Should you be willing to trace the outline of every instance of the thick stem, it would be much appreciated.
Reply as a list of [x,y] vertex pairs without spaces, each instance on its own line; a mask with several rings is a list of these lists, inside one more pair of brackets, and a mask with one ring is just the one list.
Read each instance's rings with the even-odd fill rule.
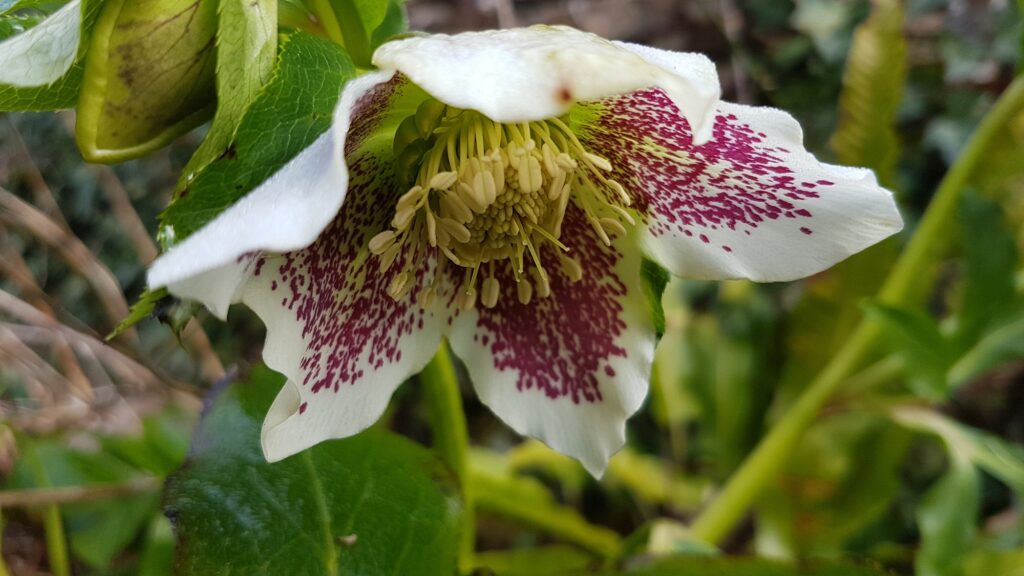
[[[824,405],[842,383],[861,366],[879,335],[878,326],[863,319],[846,343],[734,474],[716,500],[711,503],[692,525],[693,535],[712,544],[721,541],[745,514],[760,493],[788,460],[802,434],[813,422]],[[948,245],[946,229],[955,215],[961,194],[969,178],[997,134],[1024,106],[1024,74],[1014,80],[985,117],[960,156],[944,177],[913,237],[880,291],[879,299],[887,304],[902,305],[911,301],[923,285],[928,285],[928,269]]]
[[457,375],[447,345],[442,345],[436,355],[420,374],[419,379],[422,385],[432,431],[434,451],[447,463],[455,474],[461,486],[464,504],[463,534],[460,549],[460,568],[464,573],[470,569],[475,545],[474,505],[468,471],[468,432]]

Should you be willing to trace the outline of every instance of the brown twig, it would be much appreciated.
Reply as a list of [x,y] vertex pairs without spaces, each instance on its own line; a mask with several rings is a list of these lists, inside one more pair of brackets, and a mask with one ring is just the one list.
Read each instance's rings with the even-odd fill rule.
[[40,170],[31,155],[16,125],[8,117],[8,123],[11,129],[14,152],[18,160],[17,164],[25,169],[25,176],[37,204],[42,207],[42,211],[59,226],[69,232],[70,228],[60,209],[59,205]]
[[[0,270],[25,296],[26,300],[38,309],[56,320],[56,314],[45,293],[35,280],[28,266],[17,250],[6,239],[6,230],[0,224]],[[57,337],[53,343],[53,350],[60,370],[71,384],[71,389],[87,402],[91,397],[91,386],[74,353],[63,337]]]
[[[117,324],[128,315],[129,310],[118,281],[106,266],[101,263],[91,251],[78,237],[59,226],[39,209],[0,186],[0,221],[22,230],[36,238],[56,251],[70,268],[85,279],[93,288],[112,326]],[[133,332],[128,337],[133,340],[137,337]]]
[[119,497],[155,492],[162,487],[162,479],[155,477],[140,477],[123,483],[98,485],[18,490],[0,491],[0,508],[18,507],[23,508],[47,505],[77,503],[111,499]]

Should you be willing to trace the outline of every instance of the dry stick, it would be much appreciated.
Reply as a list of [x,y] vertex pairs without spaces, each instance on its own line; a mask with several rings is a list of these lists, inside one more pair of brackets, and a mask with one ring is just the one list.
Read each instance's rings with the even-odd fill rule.
[[[111,272],[102,264],[85,244],[75,235],[63,229],[37,208],[0,186],[0,221],[29,233],[56,251],[73,271],[85,278],[95,291],[110,322],[115,325],[128,315],[129,310],[118,282]],[[132,332],[129,337],[136,341],[137,336]]]
[[28,327],[6,325],[17,334],[31,327],[45,328],[59,333],[73,345],[81,343],[89,347],[98,357],[102,358],[119,377],[155,385],[160,384],[161,380],[154,371],[132,358],[92,336],[74,330],[54,320],[6,291],[0,290],[0,310],[21,321],[33,326]]
[[[112,169],[106,166],[96,166],[94,170],[99,184],[111,205],[113,215],[128,237],[141,264],[148,265],[158,256],[159,251],[133,205],[120,179]],[[182,333],[183,339],[193,355],[199,362],[203,377],[208,382],[215,382],[224,376],[225,370],[198,320],[194,319]]]
[[[35,307],[52,318],[56,319],[56,314],[45,293],[36,281],[21,255],[6,239],[6,229],[0,224],[0,271],[10,279],[15,286],[25,294],[25,298]],[[84,401],[89,402],[92,397],[92,387],[73,351],[63,337],[58,337],[53,342],[53,350],[62,373],[70,384],[72,392],[77,394]]]
[[44,213],[64,230],[70,231],[70,227],[64,217],[54,196],[38,166],[34,161],[16,125],[8,117],[8,122],[11,128],[12,140],[18,165],[26,168],[25,175],[28,183],[34,195],[36,204],[42,207]]
[[24,508],[48,505],[77,503],[111,499],[119,497],[154,492],[159,490],[162,485],[161,479],[154,477],[140,477],[123,483],[86,486],[0,491],[0,508],[8,508],[15,507]]

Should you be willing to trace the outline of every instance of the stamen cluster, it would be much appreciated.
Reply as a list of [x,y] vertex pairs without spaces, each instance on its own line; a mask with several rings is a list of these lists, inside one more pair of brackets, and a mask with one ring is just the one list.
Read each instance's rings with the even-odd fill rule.
[[560,239],[566,210],[571,200],[582,209],[596,234],[607,244],[626,231],[623,223],[635,224],[627,209],[631,200],[621,185],[609,177],[612,167],[608,160],[587,151],[563,120],[556,118],[543,121],[505,124],[493,122],[478,112],[451,107],[429,98],[399,128],[394,139],[397,164],[413,184],[397,201],[390,228],[372,237],[368,250],[379,257],[380,270],[387,271],[404,251],[410,264],[394,278],[387,291],[395,300],[404,297],[415,283],[411,267],[428,247],[438,249],[443,254],[433,283],[422,293],[421,306],[430,306],[437,293],[437,284],[447,266],[454,265],[465,269],[457,303],[464,308],[473,308],[478,298],[485,307],[495,307],[501,292],[496,272],[507,265],[516,283],[518,301],[525,303],[550,295],[550,277],[541,258],[541,247],[548,242],[558,249],[559,266],[573,282],[582,278],[583,268]]

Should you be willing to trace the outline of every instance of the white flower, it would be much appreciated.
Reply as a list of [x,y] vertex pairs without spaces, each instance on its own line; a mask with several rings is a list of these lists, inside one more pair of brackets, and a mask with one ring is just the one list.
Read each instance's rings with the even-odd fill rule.
[[381,46],[373,59],[380,70],[347,83],[337,107],[333,128],[265,183],[158,260],[149,273],[149,286],[200,301],[221,318],[232,301],[248,304],[267,324],[266,363],[289,378],[263,424],[263,449],[269,461],[283,458],[326,439],[353,435],[378,419],[397,385],[423,368],[445,337],[466,366],[482,401],[518,432],[539,438],[599,474],[624,441],[625,420],[640,407],[647,389],[657,335],[640,274],[644,255],[685,278],[781,281],[812,274],[898,231],[902,225],[890,193],[879,187],[870,172],[821,164],[802,148],[800,127],[783,111],[721,103],[714,65],[704,57],[609,41],[568,28],[535,28],[407,38]]
[[0,42],[0,83],[22,88],[47,85],[61,78],[70,68],[74,62],[79,45],[81,16],[80,0],[72,0],[33,28]]

